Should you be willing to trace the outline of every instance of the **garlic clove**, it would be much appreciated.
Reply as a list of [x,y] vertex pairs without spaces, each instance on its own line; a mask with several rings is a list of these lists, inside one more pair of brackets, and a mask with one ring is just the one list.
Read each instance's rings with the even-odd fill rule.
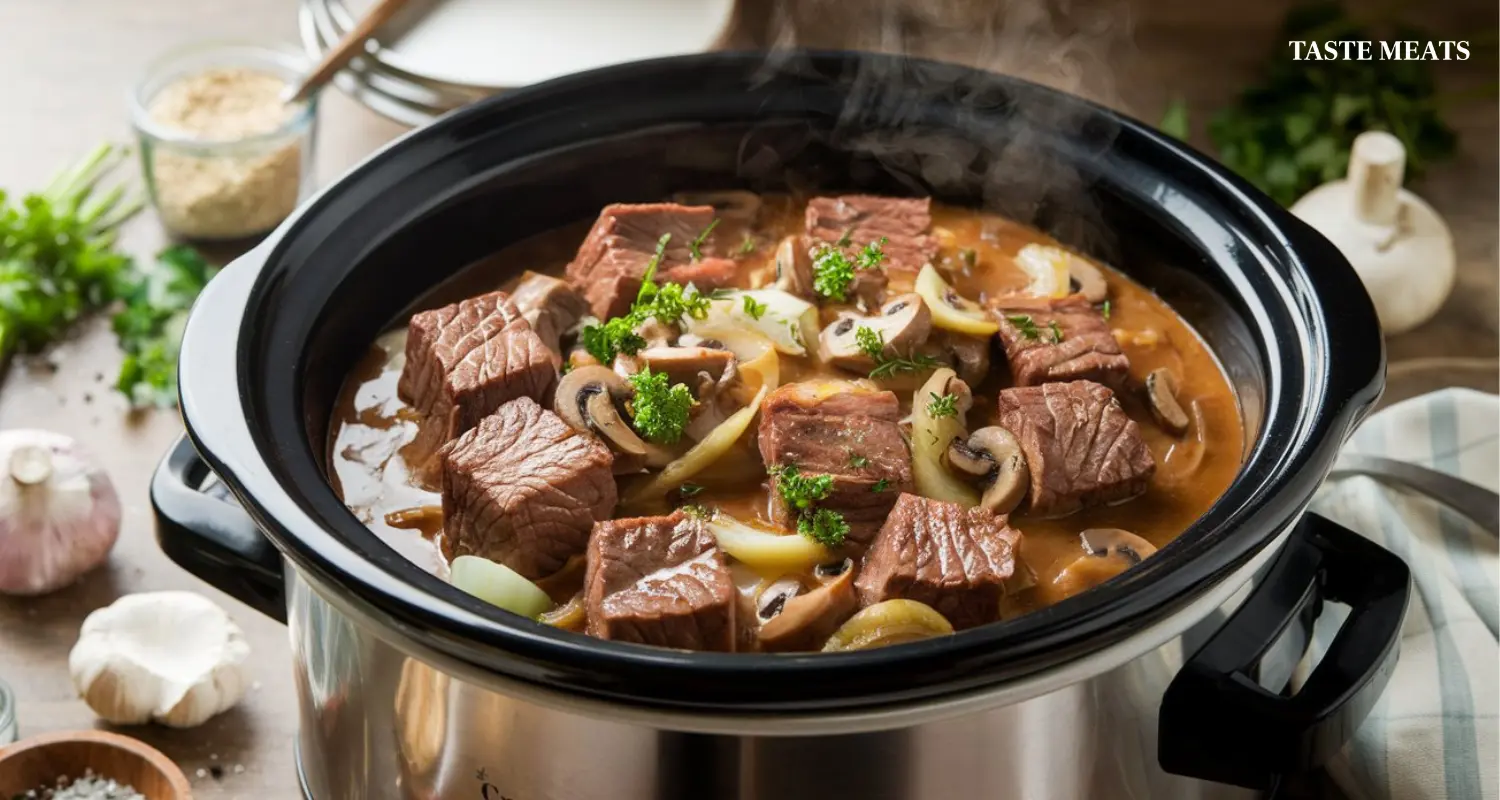
[[1360,134],[1354,141],[1347,178],[1328,183],[1309,192],[1290,208],[1293,213],[1328,238],[1350,262],[1362,280],[1376,308],[1382,327],[1387,334],[1397,334],[1416,327],[1434,316],[1451,292],[1456,274],[1456,257],[1450,230],[1436,211],[1419,197],[1401,188],[1406,151],[1398,138],[1386,132],[1372,131]]
[[0,594],[39,595],[65,587],[104,561],[118,537],[121,514],[120,501],[108,477],[72,438],[43,430],[15,429],[0,432]]
[[126,726],[154,722],[177,728],[194,727],[234,706],[242,698],[248,681],[244,666],[250,651],[241,629],[212,600],[192,592],[170,591],[127,595],[86,617],[69,659],[69,672],[82,699],[105,721]]

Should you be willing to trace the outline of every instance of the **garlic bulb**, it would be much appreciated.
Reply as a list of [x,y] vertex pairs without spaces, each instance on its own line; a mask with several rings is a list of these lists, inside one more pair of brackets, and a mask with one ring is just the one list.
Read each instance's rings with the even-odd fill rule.
[[213,601],[193,592],[169,591],[127,595],[86,617],[78,640],[69,657],[69,671],[80,696],[103,719],[114,724],[144,724],[151,721],[178,728],[193,727],[234,706],[243,696],[247,680],[244,666],[250,651],[241,629]]
[[1290,210],[1325,236],[1344,254],[1361,278],[1374,303],[1384,332],[1391,335],[1407,331],[1428,320],[1440,309],[1453,288],[1457,261],[1449,228],[1433,208],[1402,186],[1406,153],[1400,140],[1387,132],[1371,131],[1360,134],[1353,144],[1347,178],[1320,186],[1297,201]]
[[109,479],[70,437],[42,430],[19,429],[0,432],[0,501],[0,594],[39,595],[64,587],[105,560],[118,537],[121,515],[120,501]]

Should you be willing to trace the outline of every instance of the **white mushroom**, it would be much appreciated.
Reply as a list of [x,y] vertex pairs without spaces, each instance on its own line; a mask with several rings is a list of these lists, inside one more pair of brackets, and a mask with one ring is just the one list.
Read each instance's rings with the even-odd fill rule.
[[196,593],[173,591],[126,595],[107,607],[94,611],[84,620],[78,641],[69,657],[69,670],[77,691],[94,712],[111,724],[132,725],[153,722],[177,728],[193,727],[234,706],[243,695],[247,680],[244,665],[251,651],[239,627],[212,601]]
[[1180,435],[1187,431],[1191,421],[1176,397],[1177,383],[1174,375],[1168,368],[1162,367],[1150,372],[1145,379],[1145,389],[1149,405],[1156,420],[1167,431],[1175,435]]
[[1108,298],[1108,284],[1101,270],[1094,265],[1073,255],[1069,260],[1070,285],[1090,303],[1102,303]]
[[957,472],[976,478],[985,488],[979,506],[1001,514],[1013,511],[1025,496],[1030,487],[1030,475],[1027,460],[1019,443],[1009,430],[996,426],[977,429],[966,440],[954,439],[947,451],[948,464]]
[[[797,581],[796,591],[782,593],[771,603],[764,602],[767,592],[762,592],[758,615],[761,623],[757,633],[757,638],[763,650],[774,652],[819,650],[835,630],[858,609],[858,601],[854,586],[854,570],[851,558],[834,564],[820,566],[815,574],[822,582],[821,586],[805,592]],[[778,580],[767,591],[783,582]]]
[[859,345],[858,334],[860,327],[869,328],[884,342],[883,355],[889,357],[908,356],[926,341],[932,326],[931,314],[922,298],[913,292],[893,297],[875,316],[863,317],[847,312],[823,330],[820,336],[820,357],[826,363],[854,371],[869,371],[874,365],[874,359]]
[[672,454],[665,449],[640,438],[619,413],[617,406],[633,395],[633,390],[627,381],[616,372],[600,365],[579,367],[564,375],[558,386],[553,408],[561,419],[580,432],[598,435],[615,454],[613,470],[616,475],[638,472],[647,466],[662,467],[672,461]]

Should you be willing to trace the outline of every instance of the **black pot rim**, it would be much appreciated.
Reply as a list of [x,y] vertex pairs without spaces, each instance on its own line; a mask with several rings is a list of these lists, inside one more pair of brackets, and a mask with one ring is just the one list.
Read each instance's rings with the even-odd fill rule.
[[[333,493],[325,479],[312,487],[286,470],[291,462],[305,479],[309,465],[321,472],[321,457],[307,441],[291,442],[268,433],[262,414],[300,414],[300,409],[268,409],[265,386],[250,385],[259,311],[275,287],[275,263],[327,208],[401,172],[401,160],[415,148],[449,145],[460,129],[609,91],[612,84],[689,71],[716,71],[754,81],[765,53],[712,53],[625,64],[554,80],[467,107],[406,136],[372,156],[308,203],[264,244],[229,269],[253,271],[256,278],[212,283],[195,310],[183,345],[181,380],[184,418],[196,447],[293,565],[382,616],[402,634],[452,658],[562,691],[639,704],[702,711],[824,711],[905,702],[1012,680],[1099,649],[1178,609],[1242,565],[1292,522],[1309,501],[1347,434],[1380,393],[1385,356],[1374,311],[1354,272],[1327,242],[1236,177],[1190,148],[1122,115],[1050,89],[953,65],[865,53],[811,52],[799,58],[813,76],[839,75],[868,64],[915,66],[1027,93],[1118,126],[1117,142],[1171,167],[1241,213],[1258,234],[1254,247],[1272,295],[1247,298],[1260,324],[1285,323],[1269,345],[1267,411],[1263,432],[1226,495],[1188,531],[1125,578],[1022,618],[899,647],[858,653],[797,656],[689,653],[601,641],[524,621],[459,592],[398,555],[348,513],[335,523],[340,536],[315,524],[306,513],[310,497]],[[225,358],[234,347],[233,390],[210,384],[202,359]]]

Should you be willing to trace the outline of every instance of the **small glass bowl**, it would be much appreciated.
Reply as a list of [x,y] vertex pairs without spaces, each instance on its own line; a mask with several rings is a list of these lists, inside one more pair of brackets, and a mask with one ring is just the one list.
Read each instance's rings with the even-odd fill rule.
[[0,680],[0,748],[17,740],[18,736],[18,725],[15,710],[15,699],[11,690],[4,682]]
[[314,148],[316,128],[316,97],[303,102],[274,130],[235,138],[212,138],[166,126],[153,119],[150,107],[160,92],[179,80],[208,70],[241,68],[271,74],[293,86],[310,68],[305,56],[295,50],[244,43],[204,43],[168,53],[152,64],[130,96],[132,122],[139,141],[143,175],[149,196],[164,226],[180,237],[196,240],[237,240],[264,234],[285,219],[312,190],[314,178]]

